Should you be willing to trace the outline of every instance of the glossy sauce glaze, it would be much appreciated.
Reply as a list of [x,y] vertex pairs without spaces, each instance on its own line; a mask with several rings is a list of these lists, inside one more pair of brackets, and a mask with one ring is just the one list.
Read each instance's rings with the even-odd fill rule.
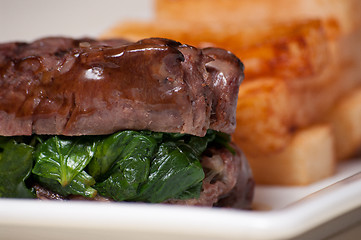
[[[227,59],[226,69],[234,74],[221,74],[229,76],[220,88],[216,82],[217,74],[209,74],[209,68],[217,69],[219,79],[219,70],[216,65],[216,56],[211,57],[199,49],[166,39],[145,39],[135,43],[131,43],[120,39],[97,41],[90,39],[41,38],[33,43],[9,43],[0,45],[0,135],[58,134],[69,135],[107,134],[123,129],[148,130],[168,132],[182,132],[201,135],[217,121],[221,120],[235,125],[234,116],[239,84],[243,78],[243,67],[239,60],[231,54],[223,50],[218,50],[220,60]],[[219,111],[216,107],[221,95],[216,89],[229,92],[230,107],[225,106]],[[234,126],[223,128],[228,133],[234,130]],[[213,65],[206,67],[211,61]]]

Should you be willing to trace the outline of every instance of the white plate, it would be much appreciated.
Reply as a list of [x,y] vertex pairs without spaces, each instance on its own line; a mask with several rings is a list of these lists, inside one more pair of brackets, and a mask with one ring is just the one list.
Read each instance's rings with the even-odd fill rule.
[[[361,159],[340,164],[337,174],[333,177],[306,187],[277,187],[257,186],[255,196],[255,208],[270,211],[248,211],[140,204],[75,202],[45,202],[33,200],[0,200],[0,239],[65,239],[69,240],[76,239],[206,239],[273,239],[292,238],[301,234],[306,239],[316,239],[339,231],[356,222],[361,220]],[[78,1],[68,0],[58,1],[42,0],[24,1],[2,0],[0,10],[0,41],[27,41],[49,35],[64,35],[76,37],[90,36],[96,37],[118,21],[133,18],[147,19],[152,17],[152,1],[143,0],[131,1],[106,1],[84,0]]]
[[[333,177],[306,187],[268,187],[260,186],[256,188],[255,204],[266,206],[271,209],[267,211],[244,211],[240,210],[174,206],[150,204],[75,202],[65,202],[30,200],[0,200],[0,227],[1,239],[86,239],[90,240],[102,238],[109,239],[216,239],[288,239],[307,233],[306,239],[315,239],[335,233],[356,222],[361,220],[361,158],[341,165],[337,174]],[[324,224],[323,228],[312,230]]]

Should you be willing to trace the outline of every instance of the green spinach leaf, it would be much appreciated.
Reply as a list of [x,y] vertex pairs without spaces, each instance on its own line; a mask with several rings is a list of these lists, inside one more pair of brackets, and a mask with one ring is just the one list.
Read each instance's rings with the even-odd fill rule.
[[[155,146],[156,142],[152,137],[148,136],[144,136],[138,132],[134,131],[122,131],[111,135],[99,141],[96,150],[94,157],[88,165],[87,170],[90,174],[97,179],[109,175],[108,172],[113,166],[118,161],[126,158],[132,155],[133,152],[138,153],[144,151],[152,151]],[[145,175],[150,170],[145,170]]]
[[[177,145],[175,142],[167,142],[160,145],[159,149],[152,163],[150,171],[150,175],[147,182],[141,186],[138,196],[133,199],[137,201],[154,202],[161,202],[174,197],[179,196],[184,192],[193,187],[202,181],[204,177],[204,173],[201,165],[198,159],[187,149]],[[194,194],[194,190],[192,196],[197,195],[199,196],[199,191]]]
[[[113,152],[116,148],[119,155],[117,160],[113,160],[111,164],[105,163],[107,167],[102,169],[110,169],[111,174],[104,180],[94,185],[100,194],[121,201],[126,200],[130,201],[161,202],[171,198],[183,199],[199,197],[204,177],[204,173],[201,165],[199,159],[201,155],[206,149],[208,144],[214,140],[216,136],[215,132],[211,131],[203,138],[185,134],[171,133],[154,133],[146,131],[132,133],[132,140],[124,141],[118,141],[118,146],[112,144]],[[102,160],[93,165],[95,169],[97,165],[102,166]],[[101,149],[107,149],[107,146],[100,143]],[[106,157],[100,157],[97,159],[106,159]],[[127,166],[132,166],[129,171]],[[114,143],[114,139],[110,142]],[[129,136],[130,132],[126,134]]]
[[40,176],[36,176],[37,181],[43,186],[46,188],[63,196],[74,195],[81,195],[85,197],[92,198],[96,196],[97,192],[94,188],[90,187],[95,184],[95,180],[88,174],[84,171],[83,171],[78,174],[75,177],[68,185],[64,186],[63,186],[57,181],[52,179],[46,178]]
[[32,155],[33,151],[33,147],[22,143],[17,143],[14,139],[5,137],[0,137],[0,151],[1,149],[0,158],[0,197],[19,198],[34,198],[35,196],[33,192],[26,187],[25,182],[31,171],[33,162]]
[[[127,200],[136,196],[139,184],[144,182],[148,179],[150,163],[157,147],[157,143],[155,139],[150,136],[140,134],[136,132],[127,132],[123,134],[126,134],[132,138],[123,138],[121,133],[116,135],[111,139],[118,138],[115,142],[117,142],[118,146],[112,145],[112,148],[117,149],[118,154],[115,158],[115,163],[108,178],[103,181],[96,184],[95,188],[99,191],[101,195],[107,196],[119,201]],[[98,156],[100,155],[97,151],[96,157],[98,155],[97,165],[103,165],[99,159],[103,159],[109,168],[109,165],[105,156]],[[102,149],[107,148],[105,144],[102,144]]]
[[[120,201],[130,201],[161,202],[171,198],[180,199],[198,198],[201,191],[204,173],[199,160],[202,154],[210,144],[220,144],[229,148],[229,137],[210,130],[205,137],[197,137],[186,134],[172,133],[163,133],[147,131],[123,131],[107,136],[96,136],[68,137],[60,136],[6,137],[0,137],[0,197],[34,197],[34,193],[26,187],[25,180],[32,174],[31,179],[37,181],[43,186],[64,196],[72,195],[80,195],[91,198],[98,194]],[[31,170],[34,160],[36,165]]]
[[[35,153],[35,165],[32,171],[33,174],[42,177],[44,183],[47,178],[53,187],[52,179],[56,181],[64,188],[65,193],[70,194],[79,194],[84,196],[88,196],[90,191],[92,196],[96,193],[94,189],[89,189],[89,187],[95,183],[91,176],[84,171],[83,171],[94,155],[97,142],[92,140],[87,137],[76,137],[71,138],[54,136],[39,144]],[[55,191],[60,192],[58,188]]]

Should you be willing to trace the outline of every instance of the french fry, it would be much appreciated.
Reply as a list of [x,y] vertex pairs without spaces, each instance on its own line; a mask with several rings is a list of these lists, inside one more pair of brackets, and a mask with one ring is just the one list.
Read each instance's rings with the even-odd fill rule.
[[340,160],[344,160],[353,156],[361,146],[361,88],[358,88],[342,99],[336,104],[330,112],[327,119],[331,124],[333,131],[335,135],[336,157]]
[[118,24],[103,35],[103,38],[124,37],[133,40],[148,37],[165,37],[199,47],[215,46],[229,50],[239,57],[245,65],[245,79],[240,88],[237,110],[237,127],[233,139],[244,151],[249,160],[254,172],[256,182],[264,184],[299,185],[308,184],[329,176],[334,172],[336,159],[343,159],[352,156],[361,146],[361,90],[350,92],[354,89],[361,88],[361,13],[361,2],[357,0],[297,0],[293,1],[283,0],[242,0],[155,0],[156,17],[152,22],[125,22]]
[[[237,114],[238,125],[234,138],[245,150],[249,157],[257,182],[269,184],[301,184],[318,180],[318,173],[311,168],[305,168],[311,158],[315,160],[314,167],[321,170],[323,164],[327,170],[323,171],[330,173],[335,164],[331,155],[332,150],[336,159],[345,159],[354,155],[361,147],[361,100],[358,91],[351,91],[361,86],[361,14],[361,2],[357,0],[298,0],[294,1],[282,0],[271,1],[263,0],[248,1],[226,0],[202,0],[198,1],[182,0],[177,2],[168,0],[157,0],[156,8],[158,21],[170,20],[175,21],[183,21],[204,26],[223,24],[230,30],[225,30],[223,35],[233,35],[237,27],[243,31],[248,25],[258,30],[265,24],[287,26],[291,22],[318,19],[325,28],[327,39],[322,46],[315,34],[300,32],[306,36],[303,40],[309,48],[303,49],[303,53],[312,53],[307,55],[318,61],[308,62],[295,54],[290,54],[283,69],[289,69],[291,74],[274,75],[269,65],[273,60],[277,69],[282,68],[282,62],[278,60],[282,54],[278,53],[272,55],[262,39],[263,35],[259,34],[257,48],[250,50],[249,46],[241,48],[231,42],[225,47],[235,52],[244,62],[248,73],[244,91],[238,96],[240,101]],[[247,81],[256,81],[271,76],[281,77],[286,83],[284,88],[274,85],[272,89],[285,89],[281,93],[288,104],[279,104],[277,100],[282,98],[278,95],[271,98],[267,93],[265,84],[252,87],[252,92],[263,91],[251,97]],[[306,147],[307,138],[318,147],[319,143],[312,141],[322,136],[321,131],[314,131],[315,124],[324,120],[325,115],[329,117],[325,122],[333,127],[328,127],[330,134],[323,134],[323,139],[328,143],[328,147],[322,144],[323,152],[313,155],[312,146]],[[290,33],[286,38],[276,33],[268,37],[267,43],[271,43],[273,38],[280,40],[286,39],[288,49],[294,49],[295,44],[291,44]],[[302,77],[297,72],[297,66],[301,69],[308,64],[313,67],[309,75]],[[314,56],[325,56],[326,51],[322,52],[322,47],[327,48],[331,53],[326,59],[326,63]],[[280,121],[281,117],[287,115],[281,109],[287,106],[290,113],[284,122]],[[256,110],[251,114],[249,110],[243,106],[254,105]],[[302,155],[295,150],[299,148],[304,150]],[[253,120],[253,124],[246,124],[247,120]],[[276,122],[280,126],[276,132]],[[314,39],[313,44],[306,40]],[[289,143],[282,142],[282,138],[285,142],[291,139]],[[293,136],[292,130],[296,131]],[[283,174],[288,171],[289,175]],[[268,99],[269,105],[265,103]],[[317,156],[319,160],[312,157]]]
[[232,25],[221,25],[223,24],[193,26],[189,23],[185,22],[174,22],[170,21],[164,22],[125,22],[118,24],[103,34],[102,38],[109,38],[121,36],[125,37],[131,40],[136,40],[148,37],[163,37],[177,40],[189,44],[201,47],[213,46],[228,49],[242,60],[246,66],[245,73],[248,79],[275,76],[291,79],[310,76],[322,70],[330,59],[330,51],[325,33],[325,26],[318,20],[307,20],[304,21],[278,25],[267,25],[257,28],[250,26],[243,28],[236,27]]
[[229,24],[236,24],[241,28],[250,25],[256,25],[260,26],[269,23],[275,24],[308,19],[322,19],[326,24],[333,25],[339,25],[342,33],[345,34],[353,31],[361,26],[361,2],[358,0],[296,0],[292,1],[286,0],[208,0],[157,0],[155,8],[156,12],[156,17],[160,20],[175,20],[195,23],[214,24],[221,22]]
[[261,80],[247,82],[243,83],[239,91],[236,119],[237,119],[237,130],[233,135],[233,140],[249,155],[262,155],[280,151],[287,146],[293,133],[292,130],[291,111],[288,110],[292,108],[290,100],[291,96],[284,81],[280,79],[270,78],[265,78]]
[[257,184],[291,185],[306,185],[330,176],[335,172],[335,155],[334,140],[330,126],[326,124],[327,125],[316,125],[297,131],[291,140],[289,145],[281,152],[276,154],[253,156],[247,156],[249,162],[252,169]]
[[233,29],[230,35],[224,28],[210,26],[192,27],[186,23],[177,24],[170,22],[163,23],[155,22],[130,22],[119,24],[105,34],[104,37],[122,36],[135,40],[142,38],[155,36],[176,39],[182,42],[198,46],[214,46],[228,49],[238,56],[243,62],[245,66],[245,80],[240,89],[237,113],[237,128],[234,138],[237,144],[251,152],[257,152],[270,153],[279,151],[287,145],[294,129],[306,126],[318,118],[319,114],[326,111],[340,92],[326,87],[336,80],[333,76],[337,67],[334,63],[332,54],[321,22],[316,20],[305,21],[279,25],[270,25],[255,29],[251,27],[240,29]]

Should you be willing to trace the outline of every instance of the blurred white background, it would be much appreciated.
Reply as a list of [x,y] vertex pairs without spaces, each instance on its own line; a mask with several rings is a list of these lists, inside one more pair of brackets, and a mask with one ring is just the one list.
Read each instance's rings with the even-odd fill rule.
[[63,35],[75,37],[81,37],[85,36],[94,37],[98,36],[110,27],[114,26],[118,22],[127,19],[148,19],[153,17],[153,11],[152,0],[134,0],[130,1],[118,0],[25,0],[0,0],[0,42],[11,41],[29,41],[41,37],[52,35]]

